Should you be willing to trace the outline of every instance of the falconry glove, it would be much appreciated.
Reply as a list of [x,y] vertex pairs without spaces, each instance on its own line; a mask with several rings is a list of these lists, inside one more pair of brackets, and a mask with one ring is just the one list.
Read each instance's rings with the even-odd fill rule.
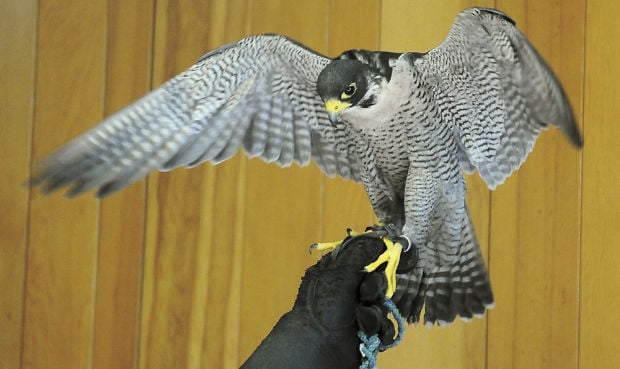
[[394,340],[395,330],[394,324],[388,319],[388,313],[383,304],[387,285],[384,274],[378,271],[370,273],[363,271],[364,266],[376,258],[386,248],[380,238],[359,236],[348,242],[344,242],[343,246],[326,255],[316,264],[308,268],[302,280],[295,303],[291,311],[283,315],[274,328],[241,368],[246,369],[268,368],[277,369],[291,368],[300,369],[337,368],[358,368],[361,362],[360,343],[357,333],[361,329],[368,337],[377,334],[384,345],[390,344]]

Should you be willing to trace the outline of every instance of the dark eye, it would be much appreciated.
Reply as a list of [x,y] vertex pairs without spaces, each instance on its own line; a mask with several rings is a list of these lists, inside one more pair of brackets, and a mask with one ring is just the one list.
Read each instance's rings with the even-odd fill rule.
[[342,92],[341,96],[341,100],[345,100],[350,98],[355,94],[356,90],[356,83],[354,82],[350,84],[349,84],[347,88]]

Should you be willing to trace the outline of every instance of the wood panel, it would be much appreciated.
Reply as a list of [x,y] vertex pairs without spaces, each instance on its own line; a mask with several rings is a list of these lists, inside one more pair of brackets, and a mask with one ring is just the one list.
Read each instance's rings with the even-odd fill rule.
[[[140,181],[129,188],[101,202],[98,247],[95,322],[93,349],[93,365],[94,369],[113,368],[132,368],[137,364],[138,358],[139,327],[144,231],[145,188],[144,181]],[[151,79],[153,19],[153,1],[124,1],[112,0],[108,2],[105,95],[104,115],[109,115],[138,98],[148,91]]]
[[620,368],[620,341],[618,337],[620,322],[617,318],[620,304],[620,278],[618,273],[620,262],[620,206],[620,155],[618,115],[620,108],[618,104],[620,73],[617,67],[620,60],[620,50],[616,46],[620,36],[620,25],[617,20],[620,5],[616,2],[604,2],[588,1],[587,5],[584,122],[585,144],[583,156],[583,202],[582,215],[583,223],[581,244],[580,327],[579,367],[583,369],[606,368]]
[[[243,279],[240,316],[241,337],[239,358],[243,362],[271,329],[281,314],[291,309],[303,271],[317,260],[317,256],[307,254],[308,246],[319,239],[321,224],[321,191],[322,175],[314,165],[305,168],[293,167],[286,169],[254,159],[248,162],[246,178],[246,189],[244,224]],[[326,0],[306,2],[292,8],[287,0],[269,0],[265,1],[254,1],[249,15],[250,33],[255,34],[270,32],[282,33],[299,40],[322,53],[326,52],[328,5]]]
[[[207,257],[209,261],[205,315],[205,334],[199,348],[203,349],[201,367],[206,368],[216,367],[229,368],[239,367],[239,346],[241,329],[239,320],[242,282],[243,234],[245,207],[246,175],[246,159],[241,153],[234,158],[217,166],[212,172],[214,176],[213,183],[215,196],[209,213],[203,215],[211,218],[210,252]],[[214,2],[209,5],[208,23],[209,35],[209,49],[237,40],[247,34],[249,5],[248,0],[236,0],[225,2]]]
[[[196,352],[196,348],[201,346],[204,327],[205,286],[207,281],[209,243],[208,238],[209,225],[206,217],[200,216],[210,208],[213,196],[212,180],[207,166],[201,166],[191,170],[180,170],[150,176],[148,184],[148,194],[142,311],[139,367],[144,368],[185,368],[196,367],[201,358],[200,351]],[[208,9],[201,1],[191,0],[161,1],[156,2],[153,60],[153,85],[157,86],[188,67],[199,58],[208,45],[207,29],[203,24],[208,17]]]
[[[579,231],[580,185],[580,154],[556,129],[542,134],[533,151],[519,171],[510,178],[492,194],[491,245],[491,275],[496,293],[496,308],[489,316],[488,367],[577,368]],[[510,14],[556,72],[565,86],[572,101],[580,102],[582,95],[584,1],[572,1],[560,3],[527,1],[498,1],[497,6]],[[576,104],[577,119],[581,120],[580,106]]]
[[0,7],[0,48],[3,52],[0,61],[0,99],[3,103],[0,109],[0,167],[3,168],[0,177],[0,208],[2,212],[0,219],[0,305],[0,368],[21,368],[22,325],[24,302],[24,285],[26,269],[26,260],[29,199],[28,194],[20,184],[29,174],[31,132],[33,116],[33,102],[31,98],[34,91],[37,5],[36,1],[23,1],[21,2],[1,2]]
[[[373,220],[367,198],[359,185],[337,179],[326,179],[316,167],[283,169],[238,155],[224,164],[155,175],[100,203],[88,196],[69,201],[57,195],[47,197],[23,189],[19,183],[28,176],[31,158],[37,159],[138,96],[189,66],[204,52],[251,33],[282,32],[331,56],[349,48],[425,51],[442,41],[459,9],[475,4],[471,1],[337,0],[292,3],[284,0],[202,1],[198,0],[57,2],[56,1],[0,2],[0,80],[2,84],[0,114],[0,210],[0,368],[235,368],[248,356],[284,311],[290,309],[303,271],[319,257],[305,253],[309,243],[343,237],[345,227],[362,228]],[[617,310],[620,281],[618,274],[620,236],[614,227],[620,220],[620,202],[616,113],[619,53],[614,43],[620,36],[620,29],[614,16],[620,10],[615,3],[575,0],[560,3],[519,0],[489,0],[482,3],[506,10],[558,73],[584,126],[585,148],[580,154],[555,129],[544,133],[520,172],[491,194],[476,176],[468,178],[468,200],[484,254],[488,254],[497,307],[484,319],[447,328],[410,327],[404,343],[380,356],[380,367],[501,368],[620,368]]]
[[[400,346],[381,355],[379,364],[386,367],[399,367],[406,362],[417,367],[442,368],[484,368],[486,360],[486,319],[476,320],[468,323],[457,320],[450,328],[436,327],[429,329],[421,326],[417,327],[410,326],[403,342]],[[437,46],[444,40],[455,17],[460,10],[475,5],[470,1],[393,1],[383,1],[381,29],[381,49],[393,51],[416,51],[423,52]],[[467,177],[468,194],[467,199],[483,254],[487,255],[489,220],[489,192],[485,184],[476,176]],[[493,6],[492,0],[483,3],[474,2],[478,5]]]
[[[90,365],[93,335],[94,283],[94,265],[97,236],[97,203],[91,198],[82,198],[70,202],[59,196],[44,197],[35,192],[31,199],[23,354],[22,368],[67,367],[85,368]],[[33,146],[33,158],[39,158],[58,145],[79,133],[102,117],[103,98],[101,86],[104,73],[104,52],[106,3],[102,1],[75,1],[69,8],[56,1],[39,1],[35,114]]]
[[[334,57],[347,50],[354,49],[360,49],[379,50],[379,33],[381,10],[381,2],[377,0],[366,0],[362,1],[348,0],[331,0],[329,4],[329,12],[328,55]],[[323,191],[322,195],[323,209],[321,236],[321,241],[330,241],[344,238],[346,229],[351,228],[360,232],[375,222],[372,207],[362,185],[339,177],[331,178],[324,176]]]

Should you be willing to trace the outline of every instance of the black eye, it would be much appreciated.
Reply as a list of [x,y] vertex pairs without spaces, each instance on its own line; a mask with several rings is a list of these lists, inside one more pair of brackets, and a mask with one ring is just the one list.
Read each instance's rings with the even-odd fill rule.
[[341,96],[341,100],[345,100],[350,98],[355,94],[356,90],[356,83],[354,82],[350,84],[349,84],[347,88],[342,92]]

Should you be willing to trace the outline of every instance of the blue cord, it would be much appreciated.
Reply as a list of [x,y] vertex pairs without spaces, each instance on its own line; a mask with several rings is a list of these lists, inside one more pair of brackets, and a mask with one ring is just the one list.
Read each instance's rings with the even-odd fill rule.
[[361,340],[360,347],[360,351],[362,355],[362,362],[359,368],[362,369],[371,369],[376,368],[376,363],[379,352],[392,348],[398,345],[402,340],[406,326],[405,325],[405,319],[400,314],[396,306],[390,299],[385,299],[384,304],[397,322],[397,335],[393,343],[384,346],[380,342],[380,340],[377,334],[369,337],[362,331],[358,331],[358,336]]
[[359,367],[361,369],[372,369],[376,368],[376,362],[379,351],[380,341],[377,334],[370,337],[366,336],[366,334],[361,331],[358,331],[358,336],[362,342],[360,345],[360,351],[362,355],[362,362]]

